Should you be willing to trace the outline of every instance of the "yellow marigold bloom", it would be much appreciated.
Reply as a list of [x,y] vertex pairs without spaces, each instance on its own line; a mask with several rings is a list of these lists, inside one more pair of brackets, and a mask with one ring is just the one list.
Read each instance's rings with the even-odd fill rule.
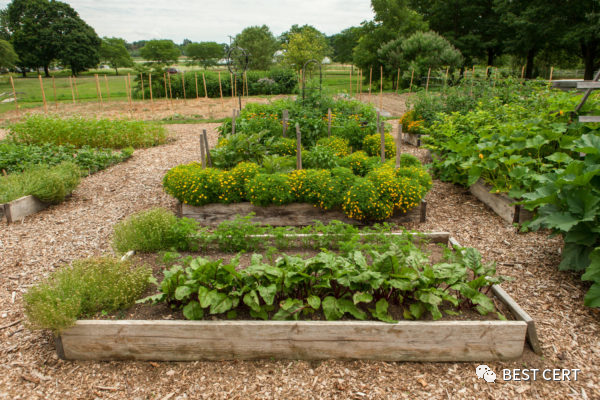
[[484,158],[483,154],[480,153],[479,156],[480,159],[483,159]]

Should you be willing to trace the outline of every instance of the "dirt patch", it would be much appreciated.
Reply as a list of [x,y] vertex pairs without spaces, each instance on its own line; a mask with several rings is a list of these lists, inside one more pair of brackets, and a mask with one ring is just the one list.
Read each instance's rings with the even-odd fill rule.
[[363,93],[357,98],[361,101],[368,104],[371,104],[379,109],[389,112],[394,117],[401,117],[407,110],[407,101],[415,93],[405,93],[401,94],[389,93],[383,93],[380,98],[379,93],[374,93],[369,97],[368,93]]

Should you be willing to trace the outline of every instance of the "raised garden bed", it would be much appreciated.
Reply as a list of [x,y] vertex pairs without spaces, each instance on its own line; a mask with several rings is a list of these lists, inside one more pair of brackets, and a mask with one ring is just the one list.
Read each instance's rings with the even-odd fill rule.
[[495,194],[490,192],[492,188],[480,180],[469,187],[469,190],[472,194],[489,207],[498,215],[507,222],[520,224],[530,220],[533,218],[533,213],[525,209],[520,205],[515,205],[516,200],[513,199],[502,193]]
[[403,132],[403,140],[404,142],[416,147],[420,147],[421,143],[421,134],[415,134],[407,132]]
[[[527,336],[534,350],[540,351],[533,321],[500,287],[491,286],[495,299],[511,311],[513,320],[423,321],[401,321],[393,324],[373,321],[291,321],[205,320],[195,321],[153,320],[81,320],[61,334],[56,341],[57,354],[62,358],[73,360],[145,360],[178,361],[239,359],[362,359],[392,361],[487,361],[520,358]],[[436,232],[435,241],[445,236]],[[451,237],[449,243],[457,243]]]
[[[177,207],[177,213],[179,217],[186,217],[194,219],[204,225],[216,225],[227,220],[232,220],[238,215],[247,215],[254,212],[253,221],[262,225],[281,226],[303,226],[310,225],[316,220],[324,223],[335,220],[354,225],[365,225],[362,221],[350,219],[342,211],[330,210],[326,211],[312,205],[304,203],[294,203],[281,206],[272,206],[264,207],[256,206],[248,202],[230,204],[222,204],[216,203],[198,207],[180,203]],[[426,201],[421,201],[420,205],[404,213],[397,212],[386,222],[393,223],[426,222]]]
[[0,204],[0,220],[6,218],[7,223],[11,223],[20,219],[36,213],[49,207],[50,204],[42,202],[32,195],[28,195],[4,204]]

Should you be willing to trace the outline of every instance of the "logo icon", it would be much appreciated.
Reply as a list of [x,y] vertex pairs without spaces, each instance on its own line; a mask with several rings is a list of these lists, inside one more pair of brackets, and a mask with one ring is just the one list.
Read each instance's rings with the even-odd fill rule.
[[486,382],[491,383],[495,382],[496,378],[496,374],[486,365],[479,365],[476,369],[476,374],[479,379],[484,379]]

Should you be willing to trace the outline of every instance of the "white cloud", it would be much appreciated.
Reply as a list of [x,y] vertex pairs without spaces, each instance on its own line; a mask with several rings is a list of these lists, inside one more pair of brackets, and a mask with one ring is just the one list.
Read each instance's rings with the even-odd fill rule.
[[[121,37],[129,41],[158,38],[172,39],[178,44],[185,38],[195,41],[206,41],[229,42],[228,35],[235,35],[248,26],[266,24],[276,36],[287,30],[294,24],[309,24],[329,35],[336,33],[348,27],[359,25],[361,21],[373,19],[370,0],[223,0],[204,1],[182,0],[178,1],[152,0],[66,0],[100,36],[112,36]],[[9,1],[0,0],[0,8],[5,8]]]

